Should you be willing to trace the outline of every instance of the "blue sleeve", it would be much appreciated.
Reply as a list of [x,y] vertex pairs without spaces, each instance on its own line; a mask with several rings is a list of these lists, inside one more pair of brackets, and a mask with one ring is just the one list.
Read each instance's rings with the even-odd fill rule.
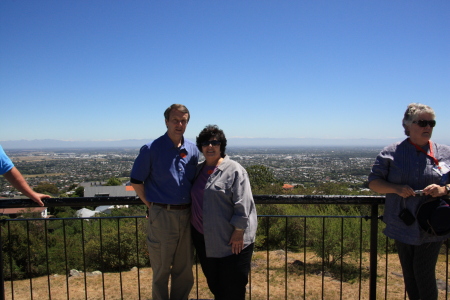
[[150,149],[149,145],[144,145],[140,150],[140,151],[133,165],[131,172],[130,177],[136,180],[144,182],[150,174],[151,172],[151,160]]
[[388,174],[389,174],[390,162],[392,161],[392,157],[390,155],[387,151],[383,150],[377,157],[369,175],[368,180],[370,182],[373,180],[378,179],[382,179],[387,180]]
[[6,173],[11,170],[14,166],[14,165],[10,159],[6,154],[1,146],[0,147],[0,175],[2,175]]

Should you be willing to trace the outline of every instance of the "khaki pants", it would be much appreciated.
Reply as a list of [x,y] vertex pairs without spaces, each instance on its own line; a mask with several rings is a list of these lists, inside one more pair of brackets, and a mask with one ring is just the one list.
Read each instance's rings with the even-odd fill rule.
[[[193,260],[193,247],[191,239],[190,224],[190,208],[182,210],[168,210],[153,204],[149,212],[147,242],[151,266],[153,271],[152,296],[154,300],[187,300],[194,281],[192,270]],[[171,277],[170,297],[168,287],[169,281]]]

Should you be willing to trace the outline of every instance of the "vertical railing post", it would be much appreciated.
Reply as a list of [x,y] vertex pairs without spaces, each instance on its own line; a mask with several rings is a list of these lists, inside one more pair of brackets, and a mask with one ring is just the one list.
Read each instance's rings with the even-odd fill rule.
[[370,229],[370,266],[369,289],[369,300],[376,300],[376,292],[377,284],[376,286],[377,274],[377,264],[378,230],[378,204],[375,203],[371,205]]
[[0,224],[0,269],[1,267],[0,274],[0,299],[5,299],[5,295],[4,278],[4,271],[3,250],[2,235],[3,231],[3,227],[1,225],[3,224]]

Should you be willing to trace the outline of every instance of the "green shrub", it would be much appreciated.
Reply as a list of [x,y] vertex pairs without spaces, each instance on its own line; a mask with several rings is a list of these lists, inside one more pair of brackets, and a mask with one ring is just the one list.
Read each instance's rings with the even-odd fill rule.
[[[96,219],[87,221],[82,219],[44,220],[36,220],[20,222],[11,222],[9,227],[2,229],[2,250],[4,254],[4,272],[6,280],[41,276],[47,274],[65,274],[72,269],[91,271],[98,270],[115,272],[129,269],[135,266],[148,266],[149,262],[146,244],[145,219],[138,219],[137,226],[135,219]],[[100,223],[102,223],[102,230],[100,233]]]
[[[346,256],[358,254],[362,251],[366,251],[369,249],[370,227],[369,223],[360,218],[315,217],[307,221],[307,226],[309,245],[316,255],[321,258],[327,266],[331,266]],[[336,205],[323,205],[318,213],[319,215],[328,216],[358,216],[358,212],[352,207],[346,210]]]
[[145,243],[146,237],[145,220],[138,220],[137,226],[134,219],[116,219],[110,220],[106,219],[90,221],[86,234],[85,249],[86,263],[90,271],[98,270],[107,271],[114,271],[127,270],[136,266],[141,267],[149,265],[147,247]]

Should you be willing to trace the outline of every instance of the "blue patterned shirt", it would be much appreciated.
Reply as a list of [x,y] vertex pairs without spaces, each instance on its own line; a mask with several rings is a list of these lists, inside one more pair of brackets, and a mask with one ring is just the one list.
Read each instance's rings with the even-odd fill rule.
[[[421,190],[431,184],[440,184],[441,176],[433,170],[435,165],[433,160],[423,152],[418,151],[407,139],[401,142],[395,143],[384,148],[377,157],[368,178],[369,182],[376,179],[382,179],[388,182],[396,184],[408,185],[415,190]],[[406,207],[413,215],[416,215],[418,208],[427,198],[427,196],[417,196],[404,199],[398,195],[393,193],[388,193],[386,199],[383,220],[386,224],[384,232],[387,236],[406,244],[415,245],[419,245],[424,243],[444,240],[450,236],[433,236],[420,229],[417,221],[408,227],[399,217],[401,210]],[[435,158],[440,162],[445,162],[450,165],[450,146],[431,143],[433,148]],[[425,151],[429,150],[424,148]]]

